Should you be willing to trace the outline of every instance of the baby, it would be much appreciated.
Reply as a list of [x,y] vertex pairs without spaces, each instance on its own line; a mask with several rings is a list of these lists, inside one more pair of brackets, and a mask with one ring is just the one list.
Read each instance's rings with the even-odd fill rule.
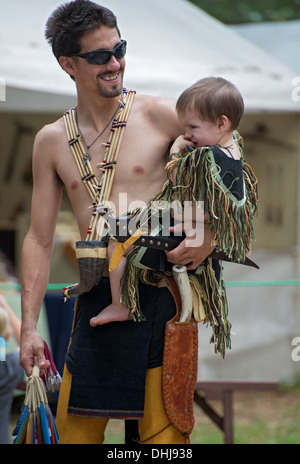
[[[176,197],[182,202],[186,199],[194,201],[203,201],[205,205],[205,216],[200,221],[206,220],[214,224],[211,229],[215,234],[216,245],[219,250],[226,251],[229,257],[235,257],[236,249],[241,248],[244,259],[249,248],[250,236],[246,238],[246,245],[241,245],[243,237],[238,244],[234,240],[230,243],[231,238],[225,237],[224,228],[236,221],[236,212],[231,219],[228,215],[228,207],[219,201],[216,208],[215,195],[209,196],[210,185],[205,185],[204,179],[200,179],[204,161],[214,169],[217,187],[226,199],[236,206],[237,211],[245,204],[248,192],[245,187],[243,171],[243,153],[241,139],[236,131],[244,111],[244,103],[241,94],[233,84],[220,77],[210,77],[202,79],[183,92],[177,102],[176,108],[180,122],[185,130],[185,134],[177,138],[170,150],[171,159],[166,168],[168,172],[169,184]],[[112,304],[105,309],[90,321],[92,326],[100,325],[113,321],[123,321],[130,318],[130,311],[122,302],[120,281],[123,275],[126,261],[125,254],[116,269],[110,273],[110,280],[112,295]],[[185,234],[191,237],[195,230],[195,215],[189,224],[185,222]],[[248,233],[243,224],[237,224],[238,234],[232,234],[242,236]],[[108,248],[108,258],[110,262],[115,244],[110,240]],[[178,232],[182,224],[171,228],[171,232]],[[186,163],[187,158],[191,159]]]

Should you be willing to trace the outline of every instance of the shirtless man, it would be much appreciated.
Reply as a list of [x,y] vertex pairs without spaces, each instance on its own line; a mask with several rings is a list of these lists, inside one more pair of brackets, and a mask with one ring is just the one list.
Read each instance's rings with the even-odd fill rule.
[[[20,362],[27,374],[31,375],[35,355],[41,369],[45,369],[49,365],[44,355],[43,341],[36,330],[36,326],[49,278],[49,269],[53,246],[54,233],[64,187],[69,196],[83,241],[91,218],[91,201],[82,182],[67,142],[63,119],[46,126],[37,134],[33,151],[33,172],[34,184],[32,202],[31,225],[23,244],[21,277],[22,287],[22,325]],[[75,53],[85,53],[97,50],[113,50],[120,41],[120,34],[111,11],[104,17],[100,6],[88,1],[77,0],[59,8],[48,21],[48,37],[61,68],[75,80],[78,100],[77,106],[78,124],[85,139],[89,145],[105,127],[117,108],[123,86],[123,79],[125,67],[125,57],[118,59],[113,55],[107,63],[98,65],[90,64],[87,59],[77,56],[69,56]],[[118,207],[119,201],[119,193],[127,193],[128,204],[135,200],[147,203],[159,190],[165,180],[165,166],[170,145],[182,131],[175,112],[175,102],[164,98],[158,98],[136,94],[120,150],[114,183],[111,192],[110,200]],[[184,241],[178,248],[168,253],[168,260],[173,263],[188,265],[190,269],[195,269],[211,251],[210,245],[200,248],[186,247]],[[108,127],[90,149],[92,167],[97,174],[97,164],[103,160],[104,150],[103,142],[107,141],[110,128]],[[77,47],[72,26],[65,25],[64,16],[67,11],[74,13],[75,21],[80,14],[85,18],[81,25],[82,30]],[[57,44],[60,26],[65,32],[64,41],[65,51],[60,51]],[[66,38],[67,34],[73,41],[69,52]],[[85,442],[86,438],[77,438],[75,442]],[[116,213],[121,214],[127,209],[128,205],[124,205],[124,210]],[[124,333],[128,326],[123,322]],[[89,9],[93,14],[86,16]],[[81,430],[86,427],[78,424]],[[69,437],[63,440],[69,442]]]

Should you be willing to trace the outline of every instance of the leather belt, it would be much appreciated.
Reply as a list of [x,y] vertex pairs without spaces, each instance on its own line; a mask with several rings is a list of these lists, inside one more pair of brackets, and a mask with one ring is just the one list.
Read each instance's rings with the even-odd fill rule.
[[[170,251],[177,247],[181,241],[185,240],[185,235],[183,234],[179,236],[167,235],[162,231],[157,235],[141,235],[134,243],[134,245],[162,251]],[[127,216],[115,217],[110,216],[108,221],[111,228],[111,234],[118,242],[125,242],[136,230],[136,224],[134,228],[130,229],[133,219]],[[212,259],[235,263],[253,267],[259,269],[258,265],[247,257],[243,262],[236,261],[228,257],[225,252],[221,252],[214,250],[208,257]]]

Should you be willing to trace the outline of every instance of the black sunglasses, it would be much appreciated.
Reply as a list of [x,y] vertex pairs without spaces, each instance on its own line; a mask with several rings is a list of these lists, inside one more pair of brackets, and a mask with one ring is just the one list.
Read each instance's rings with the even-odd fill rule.
[[111,59],[114,55],[116,59],[120,59],[124,57],[126,53],[126,49],[127,43],[125,40],[121,40],[121,42],[115,46],[114,50],[103,50],[101,49],[85,53],[79,53],[69,55],[71,56],[77,56],[86,59],[89,64],[96,65],[100,65],[107,64]]

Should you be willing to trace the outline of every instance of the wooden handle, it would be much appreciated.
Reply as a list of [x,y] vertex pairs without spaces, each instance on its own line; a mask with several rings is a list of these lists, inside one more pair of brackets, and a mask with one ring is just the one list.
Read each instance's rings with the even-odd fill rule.
[[32,372],[32,376],[34,376],[39,377],[40,371],[39,367],[36,356],[34,359],[34,364]]
[[177,284],[181,299],[181,314],[178,322],[189,322],[191,318],[193,309],[192,302],[192,294],[188,276],[186,267],[179,265],[173,265],[172,270],[173,276],[176,283]]

